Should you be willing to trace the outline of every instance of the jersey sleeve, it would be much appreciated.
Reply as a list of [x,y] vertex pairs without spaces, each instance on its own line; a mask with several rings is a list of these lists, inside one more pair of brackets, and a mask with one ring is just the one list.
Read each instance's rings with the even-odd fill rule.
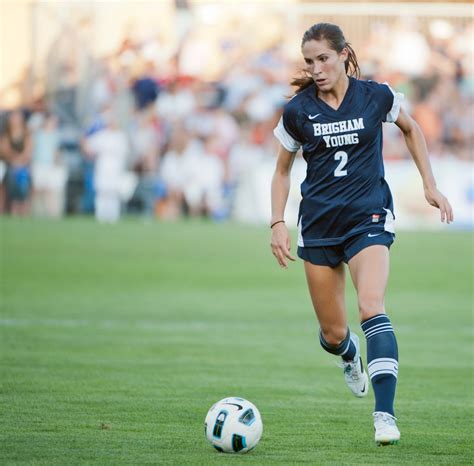
[[295,152],[302,146],[302,139],[299,134],[297,127],[297,115],[293,108],[286,104],[283,114],[273,132],[276,138],[277,138],[284,148],[291,152]]
[[384,116],[383,121],[391,123],[396,121],[400,112],[401,104],[404,98],[404,94],[394,91],[386,82],[380,85],[382,97],[382,107],[384,110]]

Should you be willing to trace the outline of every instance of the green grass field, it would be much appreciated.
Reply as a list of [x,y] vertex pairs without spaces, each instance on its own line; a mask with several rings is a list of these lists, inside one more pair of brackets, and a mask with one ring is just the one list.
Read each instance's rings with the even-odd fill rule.
[[[386,305],[399,338],[400,366],[396,412],[403,438],[398,446],[378,448],[374,445],[372,420],[373,394],[364,400],[352,397],[332,356],[319,349],[316,321],[310,304],[301,260],[286,270],[279,269],[269,249],[269,228],[195,222],[141,224],[138,220],[127,220],[116,226],[97,225],[93,219],[73,219],[56,222],[0,219],[1,248],[0,387],[0,464],[231,464],[473,464],[473,383],[472,235],[468,233],[400,233],[392,250],[391,274]],[[242,396],[254,402],[261,411],[265,429],[259,447],[245,456],[216,453],[203,436],[203,419],[212,403],[226,396]],[[354,291],[348,282],[347,301],[352,327],[358,331]]]

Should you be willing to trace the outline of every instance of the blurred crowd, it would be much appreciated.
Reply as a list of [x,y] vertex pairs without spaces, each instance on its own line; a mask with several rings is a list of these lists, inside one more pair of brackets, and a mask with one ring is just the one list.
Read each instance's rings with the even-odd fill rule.
[[[52,51],[43,93],[16,109],[3,110],[0,117],[0,211],[14,215],[61,216],[65,214],[94,214],[99,221],[114,223],[125,213],[141,215],[145,218],[175,219],[184,216],[203,216],[219,221],[233,217],[236,197],[245,196],[249,203],[255,202],[245,183],[260,162],[275,159],[277,144],[272,132],[280,117],[282,107],[292,93],[289,83],[303,65],[303,61],[287,54],[288,44],[277,43],[249,55],[241,52],[236,38],[223,37],[211,44],[198,31],[184,35],[177,50],[170,52],[157,36],[143,41],[126,38],[109,57],[86,56],[86,61],[60,53],[60,43]],[[447,20],[433,20],[423,34],[410,19],[392,23],[375,23],[363,46],[356,51],[364,78],[385,82],[405,94],[405,105],[423,129],[432,157],[470,158],[473,144],[474,75],[472,59],[473,25],[456,30]],[[386,159],[402,159],[410,157],[394,125],[384,125],[384,155]],[[294,49],[298,52],[299,42],[294,42]]]

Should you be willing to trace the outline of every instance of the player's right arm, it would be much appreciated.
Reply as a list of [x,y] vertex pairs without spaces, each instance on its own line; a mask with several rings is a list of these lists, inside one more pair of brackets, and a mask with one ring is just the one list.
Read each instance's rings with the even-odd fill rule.
[[272,228],[271,247],[273,253],[281,267],[287,268],[288,264],[287,259],[295,262],[295,258],[290,254],[291,244],[289,233],[285,223],[279,221],[284,220],[284,213],[290,189],[290,174],[296,152],[290,152],[281,145],[280,146],[277,159],[276,168],[272,179],[271,192],[271,200],[272,210],[271,225],[278,221]]

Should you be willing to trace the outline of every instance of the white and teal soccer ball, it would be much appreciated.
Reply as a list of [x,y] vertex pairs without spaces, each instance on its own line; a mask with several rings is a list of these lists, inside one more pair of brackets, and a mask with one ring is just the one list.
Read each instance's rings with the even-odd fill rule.
[[208,412],[205,421],[205,435],[214,448],[221,452],[232,453],[245,453],[256,447],[261,437],[263,430],[263,426],[260,413],[256,407],[250,401],[237,397],[230,397],[221,400],[214,404]]

